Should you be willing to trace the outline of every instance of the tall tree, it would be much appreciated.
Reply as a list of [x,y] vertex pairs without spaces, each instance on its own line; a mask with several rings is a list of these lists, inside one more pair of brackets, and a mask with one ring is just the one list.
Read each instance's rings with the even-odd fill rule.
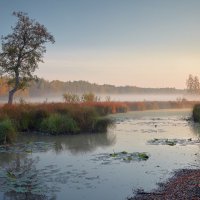
[[191,73],[186,81],[187,90],[191,93],[195,94],[199,94],[200,92],[200,84],[198,76],[192,76]]
[[200,86],[199,78],[196,76],[194,78],[194,92],[197,94],[199,94]]
[[42,25],[34,20],[29,18],[26,13],[20,12],[13,12],[13,15],[18,18],[16,25],[12,29],[13,32],[2,38],[2,51],[0,54],[0,73],[9,77],[9,80],[8,84],[12,87],[9,93],[8,103],[12,104],[14,95],[17,90],[23,89],[27,87],[29,82],[37,78],[34,74],[35,71],[38,67],[38,63],[43,61],[43,55],[46,51],[45,43],[49,42],[54,43],[55,41],[53,36],[49,33],[44,25]]
[[187,90],[192,93],[193,91],[194,79],[192,75],[190,74],[187,80],[186,81]]

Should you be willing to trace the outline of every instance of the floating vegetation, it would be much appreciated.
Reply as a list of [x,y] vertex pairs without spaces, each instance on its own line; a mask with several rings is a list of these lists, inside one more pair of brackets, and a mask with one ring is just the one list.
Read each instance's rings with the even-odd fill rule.
[[16,143],[12,145],[4,145],[0,146],[0,153],[29,153],[45,152],[51,149],[55,149],[55,143],[39,142],[29,142],[25,143]]
[[123,154],[128,154],[128,152],[124,151],[120,152]]
[[167,145],[172,146],[176,145],[177,143],[177,141],[175,140],[171,141],[167,139],[166,138],[165,142]]
[[112,154],[109,155],[112,157],[125,161],[137,161],[146,160],[150,157],[147,155],[148,154],[144,152],[140,153],[139,152],[129,153],[125,151],[121,151],[123,152],[115,153],[114,154],[116,156],[112,156],[114,155]]
[[199,139],[197,140],[191,138],[187,139],[161,139],[155,138],[153,139],[148,141],[148,144],[157,145],[167,145],[171,146],[180,145],[186,146],[184,145],[193,145],[200,144],[200,140]]
[[51,170],[47,171],[48,170],[45,170],[47,174],[46,175],[42,170],[37,170],[36,168],[36,164],[39,160],[38,158],[34,159],[26,158],[22,160],[18,157],[15,161],[10,164],[7,168],[1,169],[0,170],[0,190],[2,193],[3,191],[6,196],[11,196],[13,195],[22,199],[26,199],[25,197],[29,196],[28,200],[29,199],[46,199],[53,196],[53,193],[57,191],[57,188],[52,185],[52,186],[46,184],[48,178],[47,173],[48,175],[52,175]]
[[150,157],[145,153],[138,153],[139,158],[143,160],[146,160]]
[[102,161],[102,164],[107,165],[107,164],[111,164],[111,163],[113,160],[116,161],[128,162],[133,161],[147,161],[145,160],[149,159],[149,155],[147,153],[143,152],[137,152],[129,153],[125,151],[121,151],[123,152],[116,152],[108,154],[104,153],[106,154],[100,154],[96,157],[93,159],[91,160],[96,161]]
[[42,168],[37,169],[37,165],[39,161],[39,157],[33,158],[21,158],[17,154],[17,158],[6,167],[0,167],[0,192],[4,192],[4,197],[8,197],[12,196],[19,197],[16,199],[28,199],[32,200],[37,199],[41,200],[46,199],[54,199],[55,194],[60,191],[61,185],[67,185],[71,188],[76,188],[81,186],[81,188],[93,188],[102,181],[99,175],[95,173],[94,174],[90,174],[85,170],[76,169],[71,165],[66,166],[64,169],[58,168],[57,165],[49,165]]

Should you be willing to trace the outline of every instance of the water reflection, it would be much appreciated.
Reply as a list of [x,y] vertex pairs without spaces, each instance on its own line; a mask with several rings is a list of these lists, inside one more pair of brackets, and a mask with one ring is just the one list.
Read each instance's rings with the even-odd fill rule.
[[111,134],[102,133],[104,134],[87,134],[75,136],[66,137],[66,138],[61,137],[57,137],[55,140],[55,147],[54,149],[56,153],[59,153],[64,150],[68,150],[73,154],[77,154],[82,153],[95,151],[98,147],[104,147],[114,145],[116,142],[116,135],[109,133]]
[[[32,193],[23,194],[15,192],[8,192],[4,194],[4,200],[37,200],[35,199],[40,200],[48,200],[49,198],[44,195],[30,194]],[[57,199],[55,198],[51,198],[51,200]]]
[[8,165],[10,163],[14,161],[12,160],[16,160],[16,158],[20,156],[22,158],[23,158],[27,155],[23,154],[20,154],[20,155],[13,153],[0,153],[0,167],[4,167]]
[[77,135],[57,136],[41,136],[29,135],[29,137],[25,136],[19,140],[23,142],[35,143],[39,141],[43,141],[46,143],[53,143],[53,145],[49,145],[49,147],[53,149],[52,150],[58,154],[64,151],[70,151],[70,153],[77,155],[77,154],[96,151],[94,150],[98,149],[96,148],[110,146],[115,144],[116,142],[116,135],[110,131],[109,133],[81,134]]
[[38,200],[53,199],[55,200],[56,198],[53,187],[47,184],[49,177],[51,174],[47,169],[39,170],[36,167],[37,163],[39,162],[39,158],[23,158],[18,154],[12,163],[8,164],[7,167],[2,168],[0,171],[0,191],[5,193],[4,194],[4,199],[20,200],[24,199],[31,200],[39,199]]
[[198,123],[190,122],[189,125],[193,133],[200,139],[200,124]]
[[[51,137],[30,135],[20,138],[20,146],[17,151],[20,156],[21,166],[29,162],[25,162],[26,158],[34,160],[31,168],[27,166],[28,171],[33,171],[33,178],[36,183],[40,181],[40,186],[42,188],[43,193],[34,192],[33,188],[31,188],[31,193],[27,193],[28,197],[19,195],[25,195],[12,190],[4,191],[4,199],[53,199],[65,200],[66,198],[72,200],[92,199],[99,200],[103,199],[116,200],[126,199],[129,194],[132,196],[132,189],[142,188],[146,191],[150,191],[156,187],[156,183],[166,181],[172,174],[173,170],[184,168],[198,168],[200,163],[199,144],[195,144],[191,145],[191,143],[199,138],[200,134],[200,126],[197,126],[187,119],[190,117],[191,111],[172,111],[156,111],[133,112],[122,114],[118,114],[111,116],[116,120],[116,125],[115,129],[109,130],[107,134],[89,134]],[[113,162],[113,157],[110,157],[110,153],[121,152],[123,151],[130,152],[146,152],[150,159],[143,161],[134,160],[134,162]],[[2,178],[1,169],[5,168],[6,161],[10,167],[12,158],[16,162],[16,147],[14,150],[10,148],[9,153],[0,153],[0,175]],[[174,140],[181,141],[179,140],[189,141],[184,146],[178,143],[175,145],[152,145],[147,142],[155,139],[159,141],[165,139],[168,141]],[[105,162],[98,156],[107,154],[112,162]],[[58,190],[54,192],[50,189],[44,192],[46,187],[50,188],[56,185]],[[0,190],[1,192],[4,185],[1,178],[0,179]],[[3,199],[2,193],[0,193],[0,199]],[[35,158],[39,155],[39,160]]]

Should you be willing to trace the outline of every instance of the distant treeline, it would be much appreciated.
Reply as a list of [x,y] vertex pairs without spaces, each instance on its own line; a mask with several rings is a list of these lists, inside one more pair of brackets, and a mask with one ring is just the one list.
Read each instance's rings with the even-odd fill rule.
[[[103,85],[99,85],[94,83],[90,83],[86,81],[72,81],[74,82],[69,81],[65,82],[57,80],[52,81],[48,81],[43,79],[39,79],[39,80],[35,82],[35,81],[31,82],[29,87],[23,91],[18,92],[18,94],[25,96],[29,96],[31,97],[38,96],[38,97],[46,95],[61,95],[64,93],[73,93],[77,94],[82,93],[80,94],[91,92],[91,93],[102,94],[153,94],[179,94],[184,93],[187,91],[174,88],[142,88],[134,86],[117,86],[105,84]],[[0,96],[6,96],[8,93],[9,88],[6,83],[7,82],[6,78],[0,78]]]

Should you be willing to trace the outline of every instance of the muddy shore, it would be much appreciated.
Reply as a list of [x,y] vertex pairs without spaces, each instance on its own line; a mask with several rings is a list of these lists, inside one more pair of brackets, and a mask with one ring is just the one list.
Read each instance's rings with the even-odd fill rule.
[[165,183],[163,183],[159,184],[159,188],[158,189],[148,193],[142,190],[137,191],[135,196],[127,199],[130,200],[200,200],[200,169],[184,169],[176,172],[174,173],[176,174]]

